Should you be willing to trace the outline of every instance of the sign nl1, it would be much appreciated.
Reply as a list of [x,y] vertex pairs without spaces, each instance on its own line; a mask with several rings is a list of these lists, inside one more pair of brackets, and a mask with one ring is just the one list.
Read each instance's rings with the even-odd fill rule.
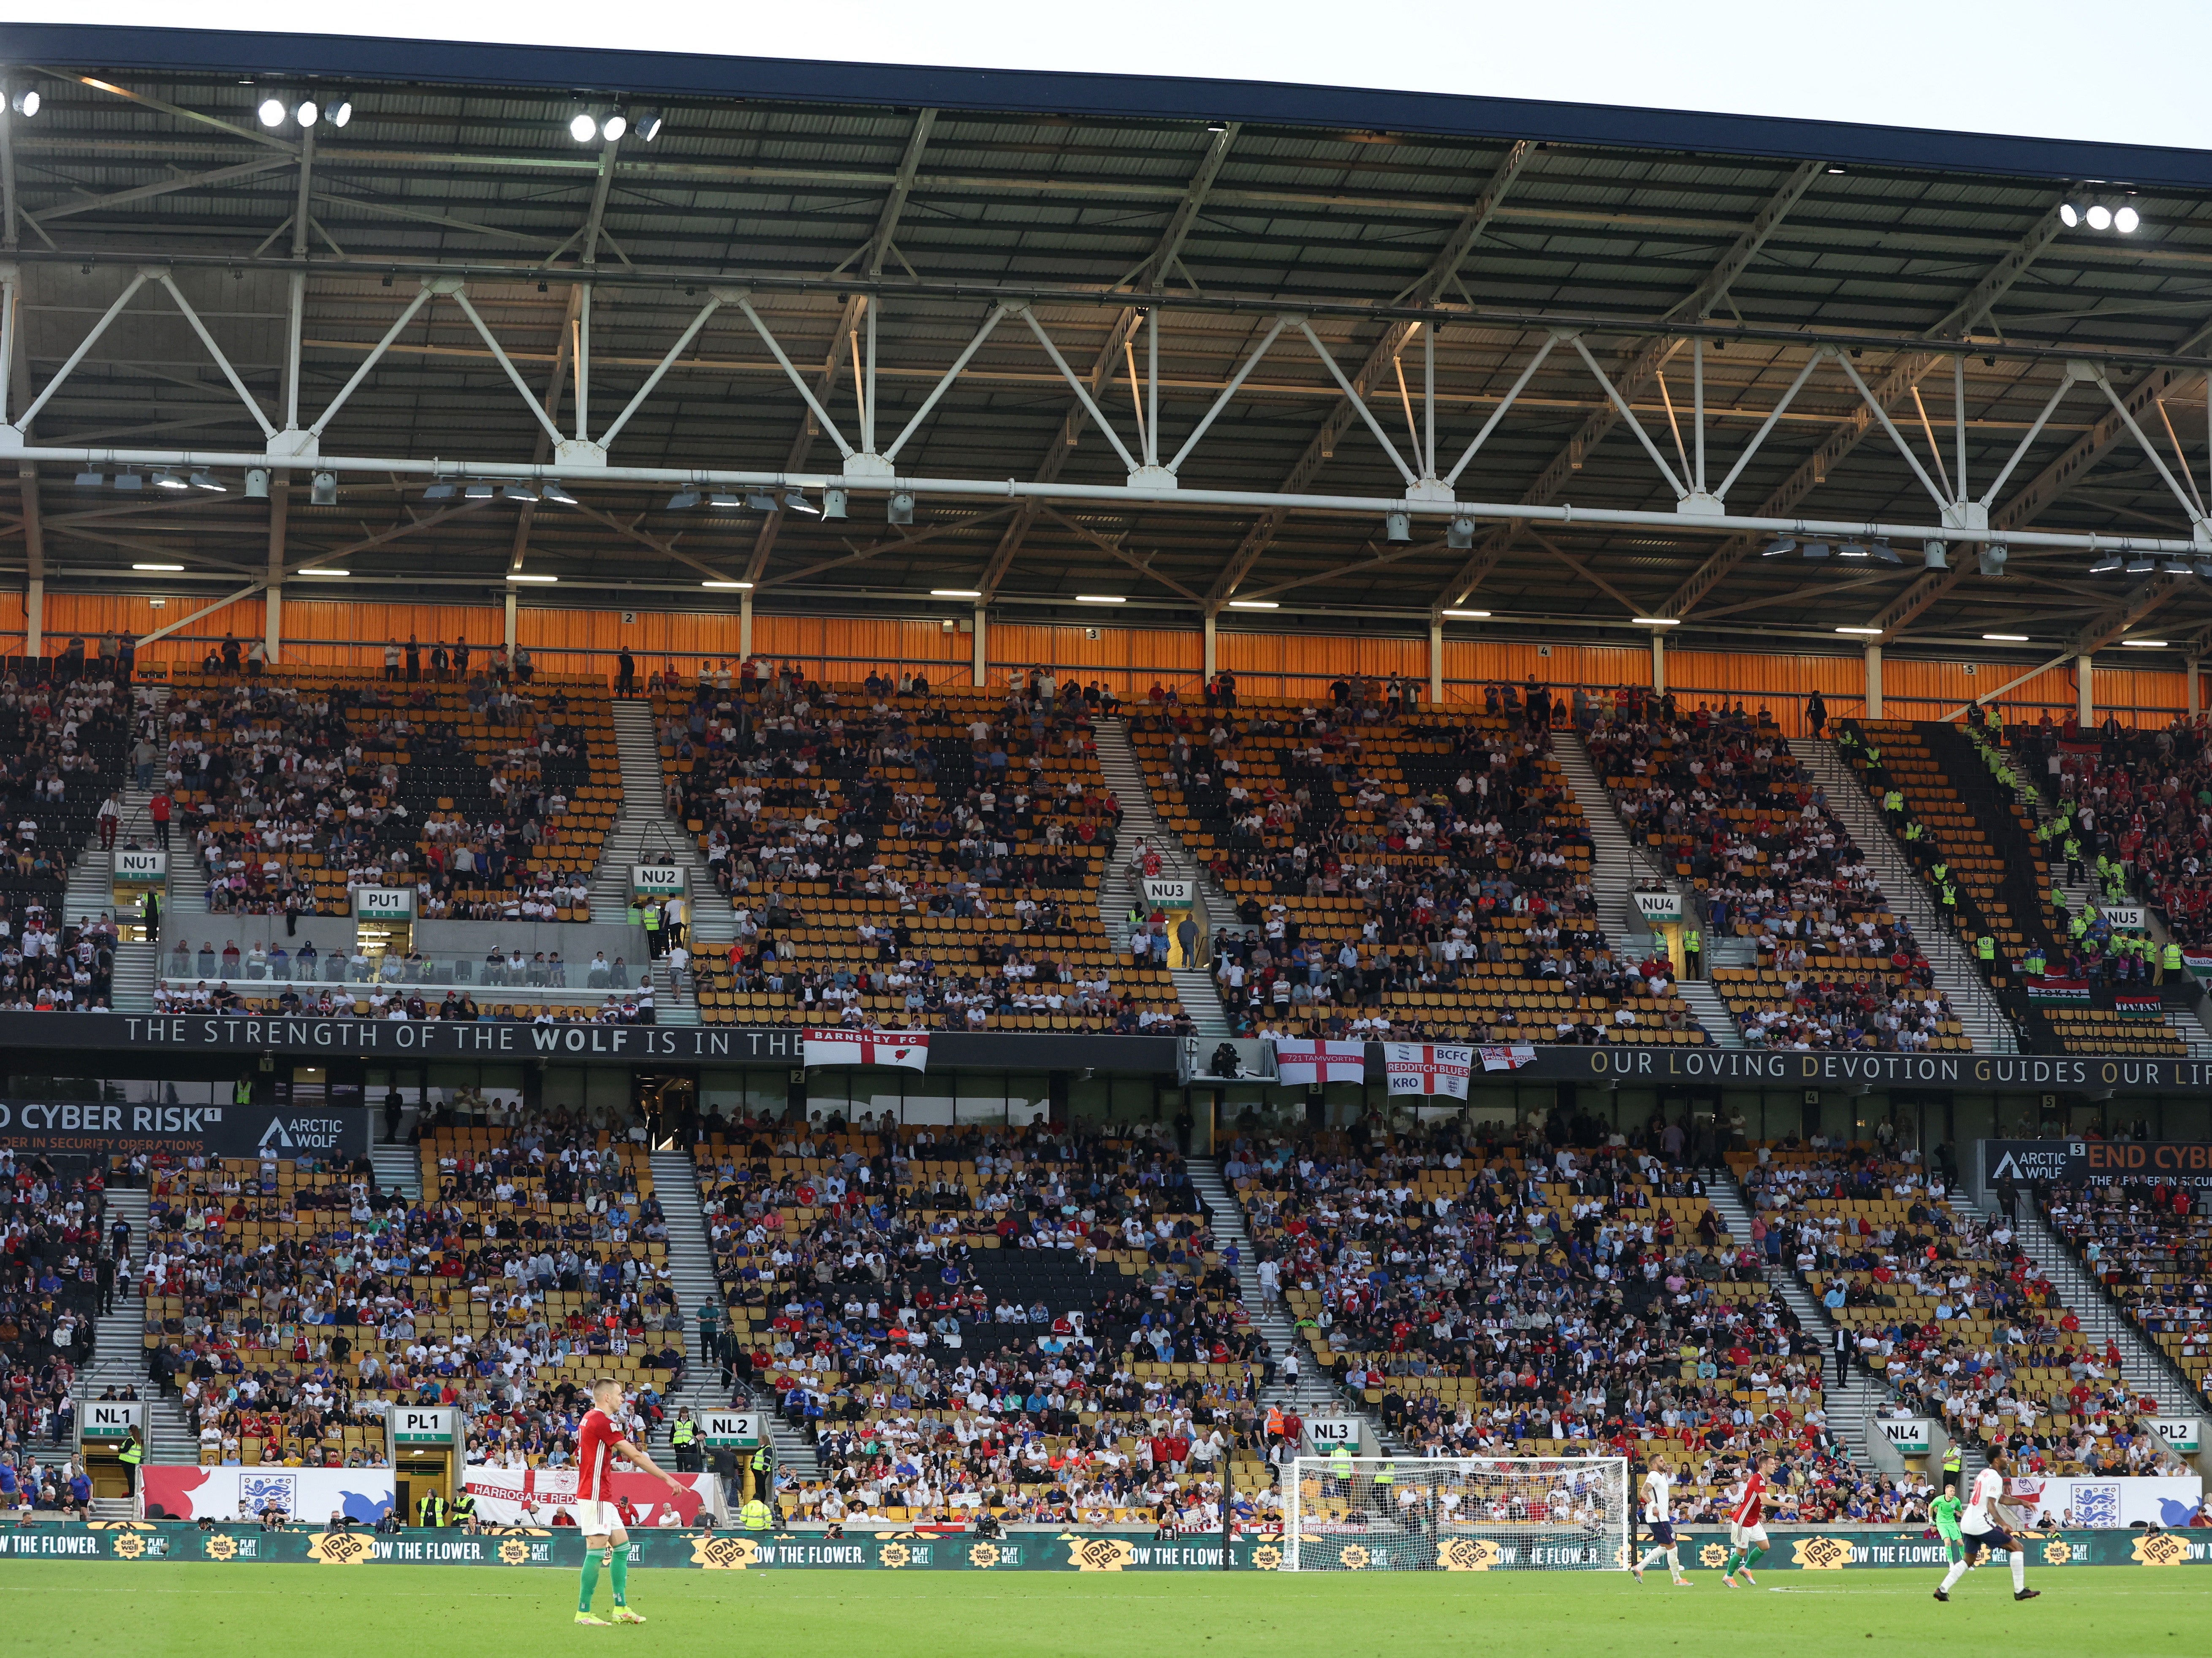
[[631,886],[634,895],[658,897],[681,896],[686,890],[686,870],[682,865],[672,863],[633,864]]
[[93,1400],[85,1402],[82,1407],[79,1436],[82,1442],[115,1442],[127,1439],[133,1426],[144,1431],[144,1403],[132,1401]]
[[355,889],[355,913],[356,920],[409,921],[414,916],[416,892],[412,887],[396,888],[364,887]]

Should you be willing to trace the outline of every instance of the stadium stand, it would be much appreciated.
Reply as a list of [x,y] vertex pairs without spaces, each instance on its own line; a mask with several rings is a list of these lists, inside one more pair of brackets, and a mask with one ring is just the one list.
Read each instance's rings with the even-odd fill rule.
[[201,672],[175,675],[161,722],[167,743],[160,775],[176,806],[179,827],[205,871],[210,913],[349,915],[353,886],[412,885],[422,888],[422,918],[588,921],[586,890],[621,792],[605,688],[592,681],[518,681],[493,668],[433,682],[388,680],[365,671],[313,668],[269,678]]
[[1962,1207],[1912,1152],[1892,1159],[1876,1148],[1761,1148],[1728,1158],[1765,1229],[1759,1244],[1771,1260],[1791,1266],[1837,1323],[1857,1332],[1858,1362],[1881,1374],[1902,1401],[1917,1413],[1942,1418],[1953,1439],[1986,1451],[2008,1448],[2033,1474],[2068,1475],[2114,1472],[2116,1459],[2130,1470],[2161,1470],[2174,1461],[2138,1419],[2139,1403],[2124,1386],[2116,1357],[2090,1350],[2077,1319],[2023,1252],[2009,1223]]
[[666,1278],[665,1228],[641,1136],[620,1141],[566,1112],[522,1113],[520,1122],[453,1122],[475,1114],[465,1099],[434,1117],[420,1143],[423,1198],[379,1188],[371,1166],[235,1159],[153,1167],[145,1276],[149,1362],[156,1381],[176,1391],[201,1442],[203,1463],[380,1466],[384,1454],[381,1406],[391,1402],[455,1405],[467,1413],[471,1453],[561,1466],[573,1455],[583,1374],[620,1374],[635,1390],[646,1432],[685,1362],[682,1316]]
[[1550,693],[1536,688],[1534,707],[1474,713],[1422,714],[1404,681],[1340,680],[1326,704],[1216,697],[1220,705],[1194,710],[1164,698],[1133,710],[1129,728],[1162,820],[1221,881],[1244,928],[1217,940],[1217,970],[1225,1007],[1238,1033],[1650,1045],[1705,1041],[1662,959],[1632,963],[1599,929],[1591,888],[1589,825],[1550,752]]
[[1377,1410],[1386,1430],[1414,1455],[1669,1454],[1685,1473],[1680,1494],[1692,1518],[1715,1514],[1729,1463],[1764,1446],[1784,1450],[1796,1474],[1788,1511],[1816,1521],[1848,1511],[1900,1514],[1909,1494],[1901,1487],[1860,1479],[1827,1429],[1820,1345],[1769,1286],[1757,1256],[1723,1228],[1696,1164],[1715,1161],[1715,1149],[1655,1122],[1632,1137],[1559,1113],[1514,1143],[1487,1124],[1473,1140],[1449,1122],[1413,1134],[1239,1137],[1224,1162],[1261,1254],[1321,1364],[1358,1407]]
[[1805,777],[1783,735],[1765,711],[1682,710],[1671,694],[1626,717],[1601,710],[1586,739],[1593,764],[1615,795],[1626,822],[1701,895],[1707,933],[1749,941],[1757,966],[1717,965],[1709,975],[1749,1046],[1959,1052],[1971,1046],[1908,922],[1892,913],[1860,850]]
[[726,959],[694,960],[701,1021],[709,1024],[846,1024],[947,1029],[1112,1033],[1187,1028],[1167,968],[1164,926],[1110,934],[1100,908],[1101,875],[1115,852],[1121,806],[1103,782],[1090,726],[1098,688],[1057,686],[1045,674],[1001,692],[930,686],[921,675],[823,685],[787,667],[756,679],[722,674],[654,696],[671,811],[684,821],[736,913],[736,936]]
[[41,1155],[0,1149],[0,1509],[21,1509],[51,1519],[74,1509],[70,1490],[76,1388],[94,1358],[96,1320],[113,1299],[116,1253],[129,1244],[108,1234],[104,1175],[95,1170],[82,1177],[66,1174]]
[[694,1154],[731,1319],[732,1378],[773,1392],[780,1415],[813,1441],[820,1471],[787,1489],[785,1512],[810,1520],[908,1522],[948,1517],[987,1504],[1009,1519],[1054,1523],[1188,1518],[1219,1502],[1218,1471],[1236,1460],[1241,1492],[1270,1489],[1255,1402],[1266,1361],[1181,1157],[1156,1131],[898,1128],[863,1121],[811,1127],[713,1121]]
[[2042,1196],[2043,1208],[2052,1228],[2077,1256],[2085,1270],[2185,1376],[2200,1399],[2212,1405],[2212,1221],[2208,1221],[2197,1190],[2164,1180],[2127,1180],[2091,1188],[2052,1187]]

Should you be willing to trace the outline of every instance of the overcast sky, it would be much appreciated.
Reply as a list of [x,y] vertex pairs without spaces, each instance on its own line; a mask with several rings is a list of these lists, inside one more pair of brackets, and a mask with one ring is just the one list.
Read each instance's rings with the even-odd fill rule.
[[[641,7],[590,0],[384,0],[373,9],[304,9],[294,0],[102,0],[99,22],[294,31],[303,27],[434,40],[498,40],[525,18],[537,43],[908,64],[1150,72],[1784,115],[2203,149],[2212,146],[2212,107],[2202,82],[2212,51],[2212,3],[2198,0],[1853,0],[1843,5],[1776,3],[1778,0],[1563,0],[1496,7],[1429,0],[1122,0],[1109,7],[1055,6],[1020,0],[814,0],[796,5],[744,6],[676,0]],[[82,1],[0,0],[0,12],[16,21],[87,21]]]

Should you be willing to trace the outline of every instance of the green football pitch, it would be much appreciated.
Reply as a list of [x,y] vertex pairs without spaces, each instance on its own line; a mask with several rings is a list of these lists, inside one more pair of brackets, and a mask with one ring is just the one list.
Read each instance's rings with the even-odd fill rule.
[[1944,1606],[1929,1598],[1939,1574],[1906,1570],[1767,1574],[1756,1589],[1726,1590],[1710,1572],[1677,1590],[1656,1574],[1641,1588],[1624,1575],[1144,1575],[633,1572],[631,1585],[645,1627],[583,1628],[572,1624],[576,1577],[549,1570],[379,1566],[360,1569],[19,1562],[0,1563],[0,1651],[68,1657],[114,1653],[155,1658],[302,1654],[324,1658],[428,1651],[521,1658],[616,1646],[669,1655],[884,1652],[904,1658],[1117,1658],[1133,1654],[1190,1658],[1250,1649],[1279,1658],[1419,1658],[1419,1655],[1540,1655],[1542,1658],[1696,1658],[1717,1650],[1774,1650],[1798,1658],[1939,1649],[1948,1658],[2204,1654],[2212,1622],[2212,1570],[2078,1568],[2030,1573],[2043,1598],[2016,1604],[2002,1570],[1974,1571]]

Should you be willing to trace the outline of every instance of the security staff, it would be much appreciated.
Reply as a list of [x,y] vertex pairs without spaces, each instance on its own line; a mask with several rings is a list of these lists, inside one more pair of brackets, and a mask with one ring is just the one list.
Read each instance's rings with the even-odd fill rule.
[[465,1488],[454,1499],[451,1506],[451,1517],[453,1524],[473,1534],[480,1529],[477,1509],[477,1498]]
[[1375,1512],[1377,1515],[1387,1516],[1394,1513],[1394,1489],[1395,1483],[1395,1462],[1384,1461],[1371,1477],[1371,1483],[1374,1491]]
[[748,1483],[751,1495],[757,1497],[766,1494],[769,1489],[769,1478],[773,1460],[768,1447],[763,1445],[757,1448],[748,1463]]
[[2182,949],[2179,943],[2170,939],[2163,948],[2160,956],[2154,982],[2162,984],[2167,973],[2179,973],[2185,966]]
[[698,1439],[698,1424],[693,1420],[690,1408],[684,1407],[679,1411],[678,1418],[671,1429],[671,1443],[674,1456],[676,1470],[680,1472],[699,1472],[697,1442]]
[[1993,935],[1984,932],[1978,936],[1976,942],[1976,953],[1985,975],[1993,971],[1996,960],[1996,940]]
[[434,1489],[425,1493],[418,1503],[417,1525],[424,1528],[442,1527],[447,1524],[447,1509],[445,1497]]
[[1956,1490],[1960,1481],[1963,1471],[1963,1457],[1961,1450],[1956,1441],[1948,1443],[1942,1464],[1944,1487],[1948,1490]]
[[747,1532],[764,1532],[772,1528],[773,1515],[768,1505],[757,1496],[746,1501],[740,1511],[740,1527]]
[[1694,926],[1686,930],[1683,936],[1683,945],[1685,958],[1685,976],[1692,978],[1699,977],[1702,947],[1701,932]]
[[1354,1472],[1353,1459],[1347,1447],[1340,1442],[1332,1452],[1328,1460],[1328,1472],[1339,1496],[1348,1496],[1351,1480]]
[[129,1437],[118,1453],[118,1459],[125,1467],[131,1492],[134,1496],[138,1490],[139,1468],[144,1460],[144,1444],[142,1431],[135,1423],[129,1428]]

